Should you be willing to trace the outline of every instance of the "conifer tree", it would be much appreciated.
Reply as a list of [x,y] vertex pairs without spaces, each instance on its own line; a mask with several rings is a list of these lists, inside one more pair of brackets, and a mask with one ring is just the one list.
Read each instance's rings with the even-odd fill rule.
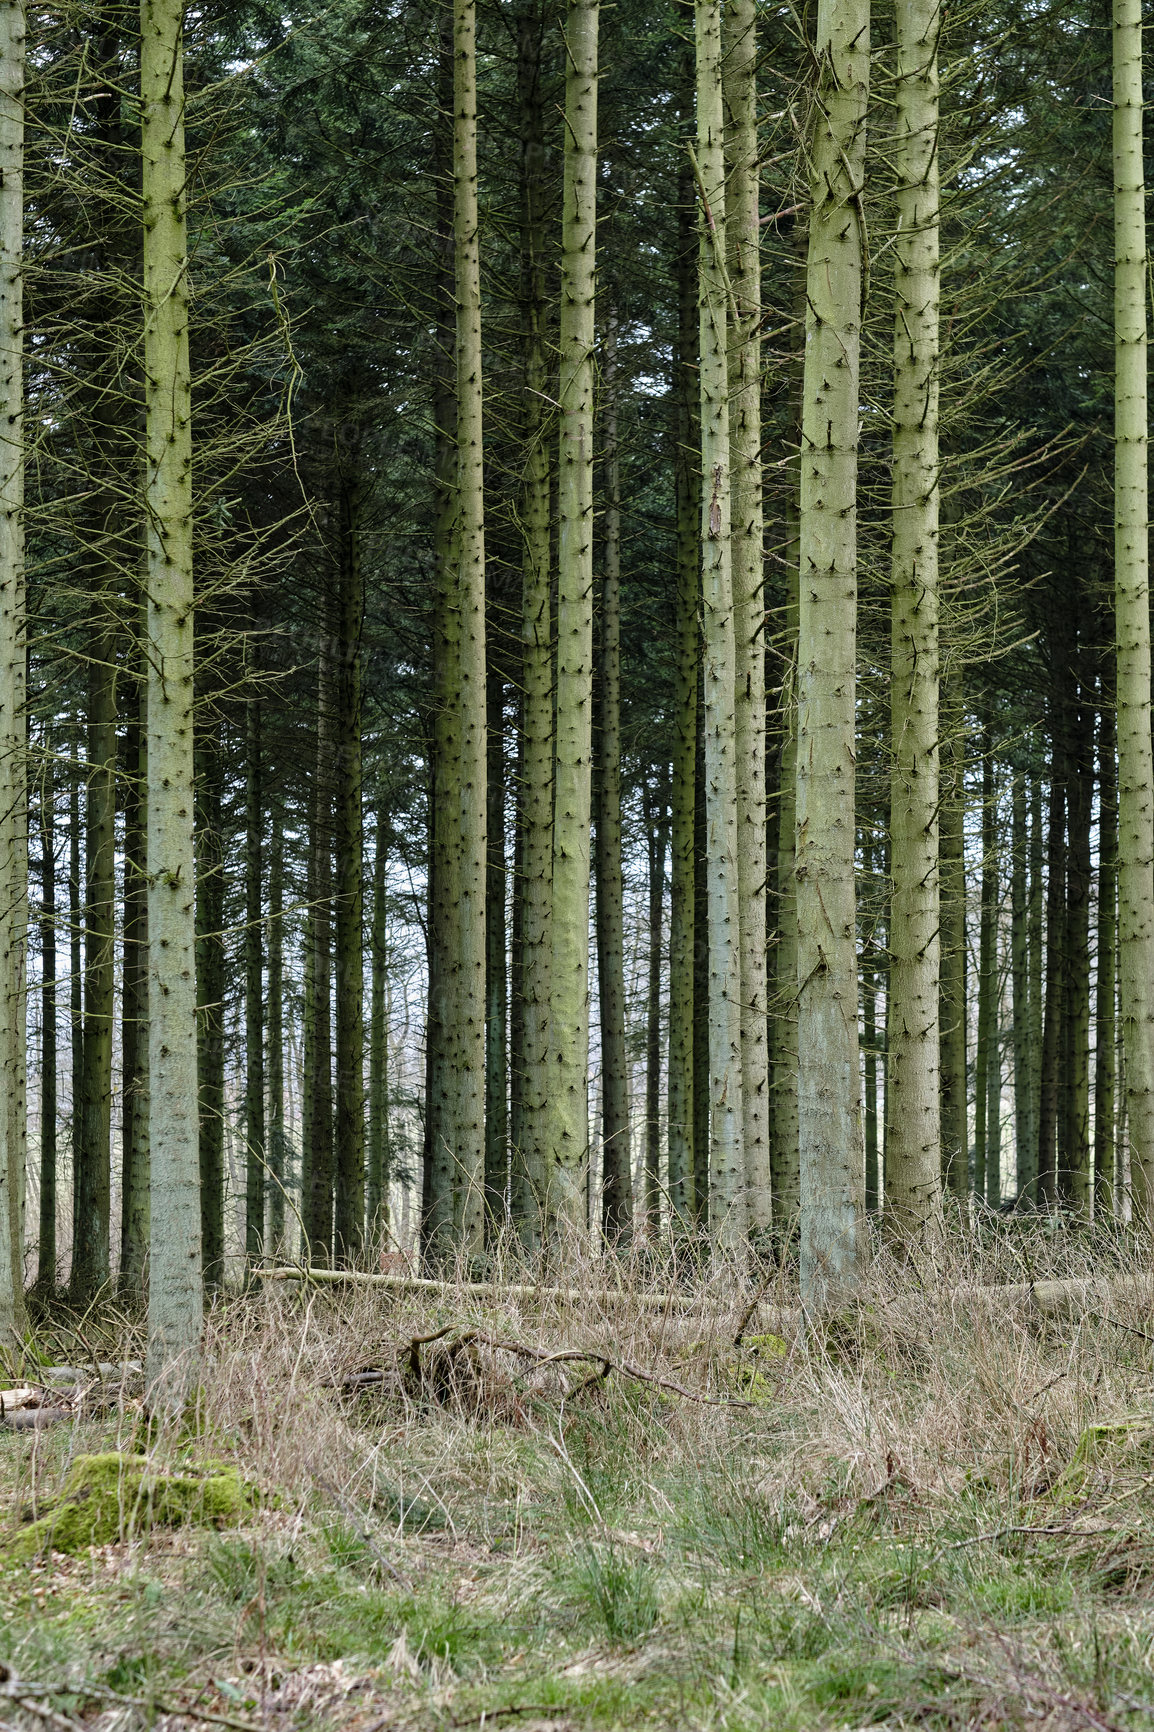
[[865,237],[862,207],[870,43],[868,0],[820,0],[815,38],[816,74],[809,152],[811,211],[807,268],[807,302],[801,450],[796,853],[798,952],[798,1019],[802,1290],[805,1303],[819,1306],[856,1280],[861,1264],[864,1178],[858,1043],[854,853],[856,593],[857,589],[856,505],[862,278]]

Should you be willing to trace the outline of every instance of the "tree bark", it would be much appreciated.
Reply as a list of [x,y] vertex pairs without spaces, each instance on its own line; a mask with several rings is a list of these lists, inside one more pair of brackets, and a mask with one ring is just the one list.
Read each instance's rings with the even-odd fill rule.
[[521,152],[520,182],[521,338],[523,355],[522,478],[521,726],[518,813],[519,869],[516,879],[519,967],[520,1062],[517,1067],[519,1133],[513,1139],[512,1214],[526,1250],[540,1244],[540,1212],[544,1198],[549,1126],[549,1016],[552,951],[553,712],[552,619],[550,584],[550,460],[545,407],[549,383],[546,278],[544,100],[542,88],[542,15],[538,0],[532,0],[518,15],[518,100]]
[[268,1191],[267,1244],[270,1257],[279,1261],[285,1254],[287,1162],[287,1141],[285,1108],[284,1003],[284,821],[279,799],[273,809],[270,845],[267,966],[268,982],[267,1013],[267,1068],[268,1118],[267,1129]]
[[1024,773],[1015,769],[1012,780],[1011,855],[1011,972],[1013,1025],[1014,1111],[1017,1196],[1021,1198],[1032,1198],[1036,1177],[1036,1147],[1031,1138],[1031,1107],[1032,1055],[1030,1048],[1028,881],[1027,799]]
[[811,223],[809,240],[801,476],[797,833],[798,1009],[802,1296],[808,1306],[821,1307],[857,1283],[863,1255],[864,1163],[858,1058],[854,870],[856,587],[856,501],[863,240],[862,193],[869,66],[869,0],[820,0],[816,35],[817,85],[810,152]]
[[373,894],[371,940],[371,993],[369,1055],[368,1207],[368,1235],[371,1248],[383,1243],[389,1227],[390,1140],[389,1136],[388,923],[387,881],[389,818],[385,801],[378,803],[373,870]]
[[495,658],[491,656],[487,673],[487,862],[486,893],[485,1139],[484,1181],[486,1231],[491,1237],[506,1227],[509,1171],[509,1021],[508,1014],[509,992],[506,907],[507,891],[505,817],[506,791],[505,721],[505,677]]
[[647,783],[644,793],[648,875],[648,939],[646,1021],[646,1098],[644,1166],[645,1176],[645,1217],[650,1243],[655,1243],[660,1230],[662,1194],[660,1171],[661,1135],[660,1109],[661,1095],[661,992],[665,871],[670,825],[668,772],[664,770],[655,789]]
[[898,0],[895,7],[896,71],[895,157],[898,223],[895,242],[894,377],[891,578],[891,736],[890,821],[892,877],[887,1005],[887,1128],[885,1174],[886,1225],[895,1235],[922,1238],[940,1228],[941,1206],[939,995],[940,953],[938,814],[939,807],[938,486],[939,305],[938,43],[941,0]]
[[982,763],[981,868],[978,1000],[975,1069],[974,1191],[979,1201],[1000,1201],[1000,1171],[991,1156],[991,1131],[1000,1114],[990,1108],[1000,1100],[1000,1071],[998,1061],[998,983],[997,922],[999,885],[996,812],[997,784],[990,727],[984,726],[982,736]]
[[122,1188],[120,1282],[132,1296],[144,1293],[146,1262],[151,1232],[149,1202],[148,1025],[148,975],[146,835],[146,730],[135,717],[129,724],[125,741],[123,962],[122,967]]
[[1140,0],[1113,0],[1113,141],[1115,244],[1115,607],[1117,659],[1119,854],[1119,978],[1133,1202],[1137,1215],[1148,1218],[1154,1205],[1154,777],[1150,717],[1149,523],[1147,381],[1147,248],[1143,154],[1142,11]]
[[199,1375],[202,1301],[197,1098],[193,716],[194,676],[191,399],[189,362],[182,8],[179,0],[141,0],[141,108],[144,269],[148,654],[148,872],[151,1200],[147,1381],[150,1406],[178,1413]]
[[477,201],[476,0],[454,0],[453,183],[454,280],[456,301],[457,513],[455,604],[457,651],[450,697],[458,716],[448,809],[442,814],[451,829],[447,847],[457,858],[457,901],[446,910],[452,922],[452,980],[446,1008],[450,1021],[446,1041],[451,1081],[442,1133],[453,1164],[453,1243],[469,1256],[479,1253],[483,1243],[485,1019],[486,757],[485,543],[482,445],[483,403],[479,233]]
[[732,555],[728,345],[730,287],[726,262],[726,187],[722,87],[721,0],[696,0],[697,90],[697,150],[701,209],[699,217],[699,362],[701,418],[702,510],[701,516],[709,960],[710,1147],[710,1226],[715,1247],[739,1247],[747,1228],[742,1077],[742,932],[738,850],[738,789],[736,711],[736,654]]
[[545,1213],[551,1237],[582,1234],[585,1218],[584,1193],[588,1156],[588,1047],[589,1043],[588,942],[592,666],[593,416],[595,321],[598,0],[566,0],[566,65],[560,326],[557,650],[550,1053],[552,1126]]
[[735,309],[728,361],[730,434],[737,797],[737,859],[740,909],[742,1129],[746,1227],[751,1234],[767,1231],[773,1218],[769,1127],[770,1073],[768,1038],[767,932],[765,610],[761,397],[760,177],[757,102],[757,0],[729,0],[725,7],[724,89],[728,109],[726,235]]
[[1047,862],[1045,986],[1039,1098],[1038,1201],[1049,1204],[1057,1200],[1057,1144],[1065,942],[1065,791],[1064,762],[1056,747],[1051,757],[1047,846]]
[[1115,1193],[1116,1027],[1116,969],[1118,832],[1113,693],[1104,689],[1099,721],[1098,748],[1099,804],[1099,865],[1096,991],[1096,1046],[1094,1084],[1094,1166],[1097,1200],[1103,1212],[1119,1213],[1120,1198]]
[[334,1196],[334,1143],[332,1053],[332,893],[334,744],[333,725],[335,703],[332,646],[327,630],[322,630],[318,654],[317,727],[306,939],[307,961],[306,1001],[307,1009],[304,1118],[307,1161],[302,1180],[302,1215],[312,1261],[327,1262],[333,1255]]
[[204,1282],[209,1294],[222,1287],[224,1276],[224,1222],[223,1217],[225,1064],[223,1002],[225,989],[223,844],[222,823],[223,766],[219,722],[214,718],[201,728],[197,741],[196,910],[196,944],[200,1199],[201,1234]]
[[49,1295],[55,1291],[57,1260],[57,1147],[58,1087],[56,895],[55,765],[53,732],[50,727],[45,730],[45,761],[41,777],[40,834],[41,851],[40,864],[41,900],[39,930],[41,964],[41,1002],[42,1042],[40,1092],[40,1169],[37,1286]]
[[338,587],[335,686],[335,845],[336,1085],[334,1246],[336,1259],[348,1265],[359,1255],[364,1239],[365,1203],[365,1139],[363,961],[364,937],[362,771],[362,638],[365,602],[360,523],[362,483],[355,448],[342,450],[338,477],[337,530]]
[[622,862],[620,680],[620,489],[616,401],[616,316],[610,312],[604,338],[602,431],[605,496],[602,542],[601,626],[596,805],[596,924],[602,1071],[602,1226],[605,1239],[610,1246],[628,1242],[634,1228],[625,1007],[623,866]]
[[5,0],[0,7],[0,404],[6,436],[0,449],[0,909],[0,1062],[5,1082],[0,1118],[0,1339],[10,1348],[23,1325],[23,1197],[27,1149],[26,1096],[26,998],[25,953],[27,924],[26,679],[24,533],[24,443],[23,203],[26,25],[24,0]]
[[[694,186],[687,158],[678,180],[678,331],[673,384],[676,422],[675,480],[676,550],[674,733],[672,776],[668,1090],[668,1184],[673,1223],[687,1227],[694,1213],[694,1125],[695,811],[700,571],[699,534],[698,418],[696,413],[698,344],[695,278]],[[687,125],[692,115],[692,66],[682,77],[681,123]]]
[[1083,686],[1071,705],[1072,721],[1069,760],[1069,842],[1066,891],[1066,1007],[1063,1073],[1063,1111],[1059,1142],[1060,1151],[1059,1194],[1072,1209],[1089,1219],[1093,1211],[1093,1181],[1089,1115],[1091,996],[1090,922],[1092,793],[1093,789],[1093,683]]
[[263,1256],[265,1228],[266,1151],[264,1024],[265,1001],[264,980],[263,790],[260,697],[253,694],[245,703],[246,778],[245,783],[245,919],[244,942],[245,994],[245,1256],[252,1265]]

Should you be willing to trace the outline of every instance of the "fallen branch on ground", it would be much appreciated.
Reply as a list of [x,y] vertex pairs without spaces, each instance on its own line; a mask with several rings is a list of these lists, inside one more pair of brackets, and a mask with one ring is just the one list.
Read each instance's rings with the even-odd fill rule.
[[[453,1353],[472,1344],[531,1360],[541,1367],[568,1363],[597,1365],[602,1368],[593,1379],[587,1379],[566,1393],[566,1400],[594,1382],[600,1382],[613,1373],[641,1382],[697,1403],[714,1407],[756,1409],[757,1404],[737,1397],[716,1397],[696,1392],[677,1382],[646,1371],[626,1361],[617,1362],[601,1350],[569,1349],[550,1351],[514,1341],[499,1340],[476,1330],[461,1330],[448,1345]],[[397,1363],[407,1355],[411,1374],[419,1380],[421,1376],[420,1347],[453,1335],[455,1326],[447,1325],[434,1332],[415,1338],[395,1351]],[[370,1368],[346,1377],[341,1386],[343,1393],[352,1394],[383,1383],[387,1372],[380,1368]]]

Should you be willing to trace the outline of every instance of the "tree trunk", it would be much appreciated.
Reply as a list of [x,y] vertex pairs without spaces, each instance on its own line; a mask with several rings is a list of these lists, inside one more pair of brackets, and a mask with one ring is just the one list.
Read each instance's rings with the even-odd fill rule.
[[650,1242],[655,1243],[660,1229],[662,1192],[660,1177],[661,1125],[660,1120],[661,1084],[661,990],[665,869],[670,826],[668,773],[664,771],[655,790],[647,782],[644,793],[648,875],[648,939],[646,1021],[646,1081],[645,1178],[645,1216]]
[[761,310],[757,76],[758,56],[756,0],[730,0],[725,7],[724,87],[729,119],[727,150],[730,165],[725,204],[726,234],[735,309],[728,368],[730,435],[737,795],[737,860],[740,904],[741,1060],[746,1227],[750,1233],[765,1232],[772,1219],[772,1195],[769,1130],[770,1080],[768,1039],[766,791],[765,786],[765,609],[761,402]]
[[1061,1156],[1059,1195],[1077,1212],[1089,1219],[1093,1211],[1093,1185],[1089,1116],[1089,1073],[1091,972],[1090,945],[1091,837],[1093,778],[1093,684],[1084,686],[1072,711],[1071,749],[1069,757],[1069,841],[1066,894],[1066,970],[1067,1004],[1065,1039],[1063,1121],[1059,1137]]
[[969,1145],[967,1103],[966,913],[964,846],[965,793],[964,770],[964,732],[960,694],[946,686],[942,704],[941,804],[939,823],[939,867],[941,919],[940,964],[940,1046],[941,1092],[940,1101],[943,1184],[959,1202],[969,1195]]
[[1037,1203],[1040,1193],[1039,1147],[1043,1035],[1044,868],[1043,803],[1041,778],[1034,775],[1030,792],[1029,809],[1029,895],[1027,915],[1028,938],[1030,1078],[1030,1141],[1033,1178],[1032,1200]]
[[250,696],[246,703],[245,858],[245,920],[244,943],[245,989],[245,1254],[250,1265],[259,1261],[264,1251],[266,1146],[264,1032],[263,821],[262,748],[259,696]]
[[1000,1175],[990,1157],[991,1121],[1000,1115],[990,1112],[991,1104],[1000,1094],[997,1057],[998,989],[997,930],[998,875],[996,813],[997,785],[990,728],[986,725],[982,734],[982,796],[981,841],[982,857],[980,903],[978,1000],[975,1071],[974,1193],[979,1200],[990,1200],[991,1192],[999,1193]]
[[557,655],[550,1064],[552,1127],[545,1215],[553,1235],[581,1234],[585,1217],[583,1201],[588,1152],[588,952],[592,649],[593,461],[593,404],[595,325],[598,0],[566,0],[566,70],[560,323]]
[[616,400],[616,316],[610,312],[604,341],[602,434],[605,487],[602,560],[598,762],[596,784],[596,932],[601,1030],[602,1088],[602,1226],[609,1246],[629,1241],[634,1226],[625,1011],[623,881],[622,858],[620,684],[620,506]]
[[84,879],[82,855],[82,835],[80,791],[83,775],[79,718],[73,717],[71,733],[69,787],[69,866],[68,870],[70,955],[69,1007],[71,1103],[69,1136],[72,1168],[72,1258],[75,1254],[75,1233],[79,1196],[79,1125],[83,1070],[83,959],[82,942],[83,926],[82,893]]
[[57,1260],[57,1141],[58,1087],[56,897],[55,762],[52,729],[45,729],[45,761],[41,775],[41,849],[40,868],[41,890],[40,928],[42,1044],[40,1090],[40,1170],[37,1286],[49,1295],[55,1291]]
[[812,213],[809,239],[801,475],[797,841],[799,1113],[802,1232],[802,1294],[806,1305],[820,1307],[857,1283],[863,1252],[864,1167],[858,1058],[854,870],[856,587],[856,484],[859,405],[858,390],[863,251],[862,192],[869,65],[869,0],[824,0],[819,7],[816,47],[818,77],[810,155]]
[[743,1138],[741,902],[738,861],[738,789],[735,673],[736,660],[732,557],[726,241],[726,213],[720,0],[696,0],[697,88],[697,145],[701,211],[699,217],[699,369],[701,396],[702,543],[705,775],[708,869],[710,1116],[710,1225],[715,1246],[737,1248],[746,1232],[746,1182]]
[[442,1133],[453,1164],[453,1242],[465,1254],[478,1254],[483,1244],[485,1127],[484,1122],[485,1033],[486,749],[485,547],[482,440],[483,396],[479,235],[477,201],[477,149],[475,0],[454,0],[453,186],[454,275],[456,304],[457,518],[455,601],[457,652],[449,700],[457,708],[456,755],[450,767],[450,798],[443,816],[451,830],[447,847],[457,860],[457,897],[447,911],[452,924],[452,980],[446,1003],[449,1026],[446,1041],[451,1081]]
[[487,673],[487,803],[485,1086],[485,1148],[484,1171],[486,1231],[491,1235],[501,1233],[506,1225],[509,1170],[508,960],[507,956],[505,818],[506,788],[505,729],[505,679],[499,664],[491,657]]
[[197,742],[197,818],[196,949],[200,1197],[201,1234],[204,1280],[210,1293],[224,1285],[224,1222],[223,1218],[225,1065],[223,1001],[225,989],[223,845],[222,828],[223,765],[219,723],[214,718],[199,734]]
[[939,997],[940,939],[938,832],[938,582],[939,210],[937,45],[940,28],[940,0],[898,0],[894,13],[897,56],[895,139],[898,224],[895,245],[894,372],[892,526],[890,834],[892,873],[887,1004],[887,1130],[885,1172],[886,1223],[895,1234],[923,1236],[940,1225],[941,1197]]
[[531,0],[518,16],[518,104],[521,135],[520,212],[521,284],[521,339],[523,347],[522,480],[521,726],[518,819],[520,866],[516,881],[520,943],[519,1015],[522,1029],[521,1060],[518,1067],[519,1129],[513,1146],[512,1213],[526,1249],[538,1246],[547,1166],[549,1107],[549,1014],[552,955],[553,713],[552,630],[550,583],[550,458],[546,427],[546,398],[549,386],[546,279],[544,102],[541,62],[542,15],[539,0]]
[[1118,833],[1113,694],[1104,689],[1099,722],[1098,751],[1099,800],[1099,860],[1096,1002],[1096,1049],[1094,1083],[1094,1165],[1098,1200],[1103,1212],[1119,1213],[1121,1199],[1115,1195],[1114,1178],[1116,1066],[1116,970]]
[[0,1120],[0,1340],[9,1348],[23,1325],[23,1196],[27,1140],[26,1109],[26,1004],[25,949],[27,924],[26,677],[24,535],[23,198],[26,25],[23,0],[6,0],[0,11],[0,392],[5,436],[0,452],[0,909],[0,1058],[5,1084]]
[[793,448],[787,467],[788,482],[785,509],[785,595],[779,707],[780,747],[777,835],[773,1067],[773,1105],[771,1117],[771,1159],[774,1219],[780,1234],[792,1237],[798,1230],[800,1203],[797,1018],[798,983],[796,849],[797,729],[797,663],[800,561],[800,448],[804,363],[806,226],[800,222],[794,232],[796,279],[790,363],[790,443]]
[[[676,587],[674,640],[674,735],[672,776],[668,1090],[668,1188],[673,1221],[687,1227],[694,1212],[694,1127],[695,809],[700,569],[699,532],[699,481],[694,454],[698,443],[696,358],[698,345],[695,282],[694,188],[687,158],[678,181],[678,331],[674,375],[677,443],[674,462],[676,505]],[[686,125],[691,117],[692,68],[682,78],[681,123]]]
[[336,1077],[334,1242],[337,1261],[347,1266],[359,1255],[364,1240],[365,1180],[363,951],[364,947],[362,769],[362,642],[364,599],[360,519],[361,485],[356,452],[342,449],[343,465],[338,477],[337,528],[338,587],[335,686],[335,849]]
[[[85,951],[82,1057],[72,1289],[79,1302],[89,1300],[108,1283],[110,1274],[111,1091],[112,1086],[115,901],[115,781],[117,718],[116,695],[116,632],[103,618],[94,636],[89,667],[88,696],[84,935]],[[111,597],[98,598],[98,606],[111,607]]]
[[[693,992],[693,1174],[694,1221],[700,1234],[708,1232],[710,1221],[710,1146],[711,1112],[709,1038],[710,1022],[710,961],[708,911],[708,840],[705,787],[705,712],[703,692],[703,668],[699,658],[697,672],[698,686],[696,706],[697,722],[694,765],[694,930],[695,934]],[[700,526],[695,526],[698,547],[700,543]]]
[[1117,650],[1119,977],[1133,1202],[1136,1213],[1145,1219],[1154,1207],[1154,777],[1150,717],[1149,522],[1148,467],[1146,274],[1147,248],[1143,154],[1142,21],[1141,0],[1113,0],[1113,139],[1115,242],[1115,609]]
[[123,964],[122,969],[122,1189],[120,1276],[122,1287],[137,1297],[144,1292],[146,1262],[151,1232],[149,1202],[148,1031],[148,985],[146,831],[145,789],[147,777],[146,730],[135,717],[128,725],[125,744]]
[[148,639],[148,872],[151,1200],[147,1379],[150,1405],[178,1413],[198,1379],[202,1306],[197,1095],[193,814],[194,798],[193,724],[194,652],[192,545],[192,465],[184,131],[182,8],[178,0],[141,0],[141,113],[143,189]]
[[371,991],[369,1060],[368,1205],[368,1235],[371,1248],[383,1243],[389,1227],[389,1184],[390,1180],[388,1042],[388,925],[387,878],[389,823],[387,806],[383,800],[378,804],[373,871],[373,895],[371,941]]
[[1031,1104],[1032,1056],[1030,1046],[1029,970],[1027,805],[1025,779],[1022,771],[1014,770],[1012,782],[1011,853],[1011,970],[1013,1029],[1014,1109],[1017,1196],[1032,1199],[1036,1176],[1036,1148],[1031,1139]]
[[333,722],[335,703],[332,647],[327,632],[322,632],[318,660],[317,743],[313,798],[309,914],[306,927],[309,975],[306,989],[309,1021],[306,1057],[304,1117],[308,1183],[302,1213],[311,1258],[325,1265],[333,1255],[334,1169],[331,988],[332,984],[332,820],[334,767]]
[[454,103],[453,10],[449,5],[443,10],[438,71],[438,110],[433,132],[433,161],[437,190],[436,283],[435,308],[438,342],[433,408],[436,429],[434,562],[435,592],[433,632],[428,914],[429,986],[426,1034],[426,1103],[422,1211],[422,1245],[438,1257],[451,1247],[453,1228],[453,1166],[447,1139],[450,1098],[449,1000],[454,964],[452,952],[459,858],[453,844],[455,829],[449,819],[459,716],[454,701],[459,635],[454,601],[456,586],[457,480],[455,370],[456,320],[453,257],[453,193],[452,150]]
[[267,1147],[268,1151],[268,1255],[277,1263],[285,1256],[287,1158],[284,1058],[284,822],[279,800],[273,811],[270,849],[268,926],[267,1073],[268,1101]]
[[1064,767],[1056,747],[1051,759],[1047,847],[1046,943],[1044,1015],[1040,1071],[1039,1112],[1038,1201],[1049,1204],[1056,1200],[1056,1167],[1065,940],[1065,800]]

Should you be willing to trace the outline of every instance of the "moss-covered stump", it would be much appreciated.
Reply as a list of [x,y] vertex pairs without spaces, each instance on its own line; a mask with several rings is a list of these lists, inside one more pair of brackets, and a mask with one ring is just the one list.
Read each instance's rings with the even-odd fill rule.
[[141,1455],[113,1452],[77,1457],[60,1495],[43,1506],[43,1515],[25,1525],[5,1550],[9,1560],[25,1560],[48,1550],[77,1554],[90,1547],[121,1542],[153,1527],[193,1525],[219,1527],[237,1522],[253,1507],[254,1495],[235,1469],[215,1463],[198,1471],[165,1472]]

